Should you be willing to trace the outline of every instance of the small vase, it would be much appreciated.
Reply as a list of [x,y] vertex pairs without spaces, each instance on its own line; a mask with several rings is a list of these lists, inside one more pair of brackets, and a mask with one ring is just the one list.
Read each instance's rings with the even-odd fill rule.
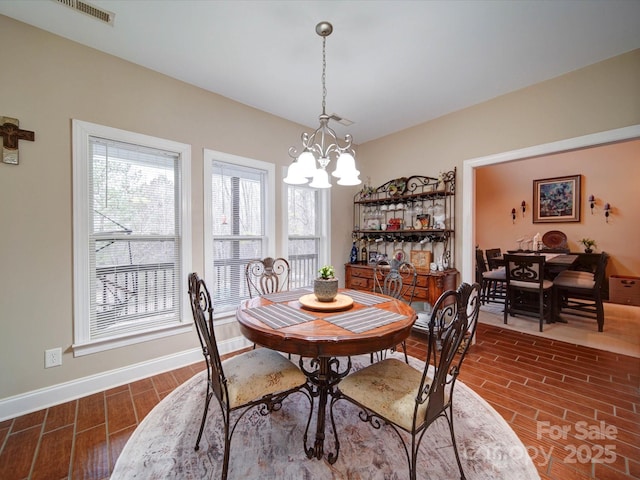
[[588,254],[592,253],[594,251],[590,248],[585,248],[584,252]]
[[319,302],[333,302],[338,292],[338,279],[323,279],[319,278],[314,280],[314,293],[316,297]]

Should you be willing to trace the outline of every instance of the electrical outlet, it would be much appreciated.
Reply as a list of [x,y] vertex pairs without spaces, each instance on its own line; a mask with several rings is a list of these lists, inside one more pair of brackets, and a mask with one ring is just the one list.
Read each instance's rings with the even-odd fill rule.
[[61,348],[52,348],[54,349],[45,350],[45,368],[49,368],[62,365],[62,353]]

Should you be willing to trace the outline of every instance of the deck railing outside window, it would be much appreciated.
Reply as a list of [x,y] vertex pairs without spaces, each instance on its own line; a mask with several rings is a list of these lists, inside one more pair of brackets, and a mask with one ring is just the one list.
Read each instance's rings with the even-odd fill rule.
[[[151,264],[127,265],[119,265],[96,267],[96,311],[99,319],[105,320],[99,323],[101,328],[106,328],[124,321],[128,321],[172,313],[176,311],[178,302],[173,295],[176,283],[175,272],[175,265],[171,263],[155,263]],[[105,321],[110,317],[110,321]]]
[[[119,265],[96,268],[96,298],[98,317],[113,316],[114,321],[101,325],[106,328],[121,322],[130,321],[146,317],[172,313],[175,309],[178,302],[171,294],[175,286],[175,266],[170,263],[159,263],[155,264],[131,265]],[[244,269],[248,260],[229,260],[216,260],[214,277],[216,281],[211,290],[216,298],[233,298],[233,303],[214,305],[216,311],[233,309],[238,305],[238,301],[249,297],[246,283],[244,279]],[[289,256],[291,271],[291,289],[311,286],[318,270],[318,257],[315,253]],[[240,278],[240,282],[232,280]],[[230,295],[232,289],[237,290]]]

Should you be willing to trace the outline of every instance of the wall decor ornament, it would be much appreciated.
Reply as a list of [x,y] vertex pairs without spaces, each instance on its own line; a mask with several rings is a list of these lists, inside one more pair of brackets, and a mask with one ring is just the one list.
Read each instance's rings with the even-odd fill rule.
[[3,163],[14,165],[19,165],[19,160],[18,141],[21,140],[35,141],[35,133],[32,131],[23,130],[19,128],[19,120],[16,118],[0,116],[0,135],[2,138],[2,143],[0,146],[0,151]]
[[581,188],[581,175],[573,175],[571,176],[559,177],[536,180],[533,181],[533,223],[547,223],[580,222]]

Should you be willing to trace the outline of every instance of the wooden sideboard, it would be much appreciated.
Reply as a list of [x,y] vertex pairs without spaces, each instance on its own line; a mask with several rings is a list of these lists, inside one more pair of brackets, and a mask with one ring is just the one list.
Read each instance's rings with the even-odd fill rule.
[[[458,285],[458,271],[455,269],[450,269],[440,272],[433,272],[427,269],[417,269],[417,282],[413,301],[427,302],[433,306],[441,294],[445,291],[450,289],[455,290]],[[345,287],[358,290],[369,291],[373,291],[373,266],[366,264],[345,264]]]

